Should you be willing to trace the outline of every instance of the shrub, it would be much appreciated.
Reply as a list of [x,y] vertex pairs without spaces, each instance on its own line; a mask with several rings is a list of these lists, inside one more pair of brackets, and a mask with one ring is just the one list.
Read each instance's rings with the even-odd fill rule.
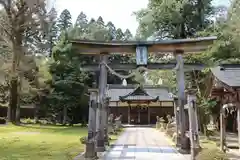
[[0,117],[0,124],[6,124],[6,119],[2,117]]
[[36,123],[35,119],[25,118],[27,119],[21,119],[21,122],[25,124],[35,124]]
[[196,160],[230,160],[228,159],[226,154],[222,152],[217,149],[204,149],[197,155]]
[[86,144],[87,142],[87,137],[82,137],[81,136],[80,141],[82,144]]
[[39,123],[44,125],[51,124],[51,122],[46,119],[41,119],[40,118]]
[[82,122],[81,127],[88,127],[88,124],[87,123],[83,123]]
[[174,132],[175,134],[175,129],[173,128],[168,128],[170,129],[166,129],[166,131],[165,131],[167,135],[170,135],[168,136],[173,137]]

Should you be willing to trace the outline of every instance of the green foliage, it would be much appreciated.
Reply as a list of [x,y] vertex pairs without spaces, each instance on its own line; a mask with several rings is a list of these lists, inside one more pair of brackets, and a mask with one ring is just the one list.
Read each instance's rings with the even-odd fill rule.
[[210,19],[206,19],[212,14],[212,10],[211,1],[213,0],[201,0],[196,1],[186,0],[181,1],[175,0],[167,0],[169,1],[161,0],[150,0],[147,8],[139,11],[135,13],[139,22],[138,35],[141,38],[147,38],[151,36],[159,37],[160,39],[167,38],[186,38],[190,36],[194,36],[197,31],[201,30],[210,23]]
[[74,115],[74,109],[81,106],[81,95],[84,93],[85,89],[84,84],[88,78],[88,75],[82,71],[81,70],[80,65],[81,59],[78,58],[80,58],[77,54],[73,52],[71,45],[67,40],[63,38],[54,48],[53,51],[54,62],[50,65],[50,74],[51,72],[53,78],[52,81],[51,88],[53,89],[51,94],[49,96],[50,101],[52,101],[51,106],[52,111],[56,113],[62,112],[61,111],[66,107],[69,112],[68,116],[71,117]]
[[6,81],[4,81],[4,82],[0,84],[0,106],[3,107],[8,107],[9,103],[8,104],[9,96],[9,87]]
[[204,113],[208,115],[213,114],[213,111],[215,107],[217,104],[218,103],[214,100],[207,98],[209,99],[204,98],[200,100],[202,101],[201,102],[197,102],[201,105],[198,107],[200,107],[204,109]]
[[215,148],[217,149],[204,149],[197,155],[196,160],[228,160],[227,155],[224,153],[220,151],[218,150],[220,149]]
[[59,19],[58,20],[58,26],[60,30],[61,31],[65,31],[71,27],[72,23],[71,21],[72,19],[70,12],[66,9],[65,10],[64,9],[60,15]]
[[84,29],[88,28],[87,27],[88,22],[86,14],[85,15],[82,11],[78,16],[76,22],[75,23],[75,27],[79,27],[77,28],[81,29],[82,32],[84,32]]
[[0,124],[6,124],[6,119],[2,117],[0,117]]

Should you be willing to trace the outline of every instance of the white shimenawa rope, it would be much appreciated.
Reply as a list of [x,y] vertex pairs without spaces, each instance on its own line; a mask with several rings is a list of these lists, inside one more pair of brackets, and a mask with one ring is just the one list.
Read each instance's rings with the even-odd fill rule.
[[[144,71],[148,71],[149,69],[145,67],[141,66],[136,69],[136,72],[133,72],[127,75],[122,75],[118,73],[108,66],[108,64],[104,62],[103,62],[99,64],[104,64],[110,72],[111,74],[115,75],[120,78],[125,79],[126,79],[136,76],[137,72]],[[179,63],[177,63],[175,67],[172,69],[175,70],[179,69]]]

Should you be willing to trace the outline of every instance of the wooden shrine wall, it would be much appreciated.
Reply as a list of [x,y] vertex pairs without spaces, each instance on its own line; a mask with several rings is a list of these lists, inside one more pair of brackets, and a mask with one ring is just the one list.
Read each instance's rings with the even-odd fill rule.
[[[172,116],[174,115],[174,109],[172,105],[172,107],[168,106],[170,107],[164,107],[158,106],[160,107],[149,107],[150,111],[150,120],[151,124],[155,124],[156,122],[156,116],[163,117],[168,115],[168,114]],[[115,114],[113,115],[116,116],[120,116],[118,115],[122,114],[122,123],[128,123],[128,106],[124,107],[117,107],[113,106],[112,108],[110,105],[109,109],[109,113]]]

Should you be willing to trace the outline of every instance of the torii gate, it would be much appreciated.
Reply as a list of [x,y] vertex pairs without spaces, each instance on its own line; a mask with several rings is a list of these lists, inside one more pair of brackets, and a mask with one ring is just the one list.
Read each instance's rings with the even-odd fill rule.
[[[114,41],[108,42],[102,41],[80,40],[73,40],[71,41],[73,48],[77,50],[82,54],[100,55],[100,67],[92,65],[88,65],[83,67],[88,71],[100,70],[99,85],[99,104],[97,110],[96,130],[94,128],[91,132],[92,127],[90,125],[89,136],[97,130],[97,152],[101,152],[105,150],[104,139],[104,134],[106,138],[107,119],[106,93],[107,81],[107,65],[108,55],[115,53],[121,54],[136,54],[136,64],[109,64],[112,69],[121,70],[129,70],[140,67],[145,67],[149,69],[176,69],[177,74],[178,92],[179,118],[180,130],[181,134],[180,141],[181,150],[186,148],[186,139],[185,135],[186,129],[185,123],[186,121],[184,113],[185,97],[184,93],[185,91],[184,70],[201,70],[204,66],[197,64],[189,64],[185,65],[183,61],[183,54],[187,53],[191,53],[193,54],[204,51],[212,44],[216,37],[203,37],[205,38],[187,39],[166,40],[156,41]],[[147,61],[148,57],[148,53],[160,54],[173,53],[177,60],[177,64],[148,64]],[[91,117],[88,118],[91,120]]]

